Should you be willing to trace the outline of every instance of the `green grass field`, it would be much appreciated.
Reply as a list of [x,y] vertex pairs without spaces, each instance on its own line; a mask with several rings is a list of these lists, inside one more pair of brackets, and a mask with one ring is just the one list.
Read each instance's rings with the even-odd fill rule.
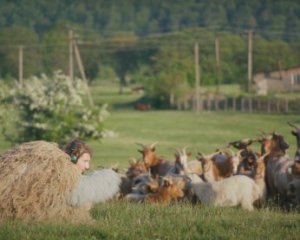
[[[218,208],[205,208],[198,205],[193,206],[189,203],[177,203],[167,206],[144,204],[133,204],[117,201],[113,201],[103,204],[99,204],[92,209],[91,214],[97,222],[92,226],[87,225],[73,226],[67,223],[63,225],[42,223],[28,224],[17,222],[10,222],[0,226],[0,239],[299,239],[300,233],[300,212],[295,210],[286,212],[278,208],[274,203],[263,209],[252,212],[248,212],[239,208],[224,209]],[[211,112],[196,113],[187,111],[156,111],[142,112],[131,110],[116,110],[111,106],[111,116],[106,120],[105,128],[114,131],[113,137],[105,138],[98,141],[88,141],[94,152],[92,167],[118,165],[121,170],[128,168],[128,160],[132,157],[139,157],[137,142],[148,144],[158,141],[156,152],[172,161],[175,148],[187,146],[195,158],[196,152],[211,153],[217,148],[224,146],[230,141],[246,137],[257,137],[262,129],[267,132],[276,131],[284,135],[290,144],[289,154],[293,156],[296,149],[296,141],[290,132],[291,128],[287,125],[286,121],[300,122],[299,115],[272,115],[258,114]],[[97,103],[107,102],[110,104],[130,102],[138,97],[129,94],[113,97],[118,90],[108,87],[103,90],[99,87],[93,89],[93,94]],[[0,142],[1,153],[10,147],[2,138]],[[258,144],[253,147],[259,149]]]

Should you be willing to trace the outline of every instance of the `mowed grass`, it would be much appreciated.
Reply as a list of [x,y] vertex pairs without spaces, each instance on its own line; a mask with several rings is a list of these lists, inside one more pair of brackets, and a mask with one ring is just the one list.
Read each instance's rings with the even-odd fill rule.
[[[299,239],[300,233],[300,214],[298,209],[287,212],[278,208],[276,204],[270,204],[264,209],[248,212],[239,208],[217,208],[203,207],[185,202],[180,202],[165,206],[153,204],[134,204],[121,201],[113,201],[103,204],[98,204],[90,211],[96,224],[75,226],[65,223],[32,223],[28,224],[14,221],[0,225],[0,239],[252,239]],[[197,152],[211,153],[217,148],[224,146],[230,141],[246,137],[257,137],[262,129],[267,132],[276,131],[284,135],[290,144],[289,154],[293,156],[296,149],[296,141],[290,133],[291,129],[286,122],[290,121],[300,123],[299,115],[272,115],[258,114],[211,112],[196,113],[187,111],[156,111],[142,112],[131,110],[116,110],[111,106],[111,115],[105,123],[105,128],[114,131],[113,137],[101,139],[100,141],[88,141],[94,152],[91,168],[95,169],[100,166],[108,167],[117,164],[121,172],[128,167],[128,160],[133,157],[139,158],[137,141],[146,145],[157,141],[156,152],[168,159],[173,160],[174,148],[187,146],[195,158]],[[109,93],[110,89],[106,88],[110,104],[130,102],[135,97],[128,94],[116,101]],[[100,88],[92,94],[99,93],[97,103],[106,102]],[[0,139],[1,153],[10,147],[8,143]],[[259,149],[259,145],[254,143],[253,148]]]
[[34,223],[29,224],[18,222],[10,222],[5,224],[0,227],[0,239],[71,239],[126,239],[130,240],[135,239],[223,239],[290,239],[299,239],[300,229],[300,222],[299,213],[293,212],[288,213],[277,209],[270,209],[256,210],[252,212],[248,212],[239,208],[222,208],[202,207],[198,205],[193,206],[188,203],[176,203],[166,206],[154,204],[135,204],[123,202],[107,202],[92,209],[91,213],[95,220],[95,225],[89,225],[84,224],[77,226],[73,226],[67,223],[62,224],[54,223]]
[[[291,145],[288,152],[292,157],[296,150],[296,140],[291,133],[291,128],[286,121],[299,122],[299,115],[277,115],[255,114],[225,112],[206,112],[198,113],[187,111],[152,111],[144,112],[130,110],[126,111],[113,111],[107,120],[105,128],[111,130],[115,133],[113,137],[101,139],[101,141],[89,141],[94,151],[93,165],[111,165],[118,164],[122,168],[128,167],[128,160],[131,158],[138,158],[142,156],[137,151],[140,147],[135,143],[142,143],[148,145],[157,141],[156,150],[157,154],[163,156],[167,159],[174,160],[174,148],[181,148],[186,146],[195,159],[198,152],[209,154],[219,148],[226,146],[228,142],[244,138],[254,138],[260,135],[261,131],[270,132],[275,131],[283,135]],[[259,151],[260,145],[256,142],[252,147]]]

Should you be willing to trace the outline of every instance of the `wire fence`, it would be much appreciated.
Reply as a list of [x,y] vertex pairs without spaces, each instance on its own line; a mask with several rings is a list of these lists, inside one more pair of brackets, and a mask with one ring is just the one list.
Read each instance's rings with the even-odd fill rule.
[[[200,102],[200,111],[230,111],[234,112],[263,113],[291,113],[295,114],[300,113],[300,98],[295,98],[295,99],[268,97],[270,98],[254,96],[256,97],[245,97],[241,96],[237,97],[221,96],[206,97],[208,96],[200,96],[199,100]],[[192,97],[177,99],[175,105],[178,110],[194,110],[196,107],[196,99],[193,95]]]

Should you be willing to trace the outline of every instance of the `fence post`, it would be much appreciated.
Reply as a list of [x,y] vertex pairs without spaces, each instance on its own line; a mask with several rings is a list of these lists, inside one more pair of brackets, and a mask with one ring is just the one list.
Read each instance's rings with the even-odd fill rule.
[[218,96],[217,95],[214,99],[214,105],[215,111],[218,111],[219,110],[218,106],[219,104],[218,100]]
[[267,103],[267,112],[270,113],[271,111],[271,102],[270,98],[268,98]]
[[285,112],[288,113],[289,109],[289,102],[288,98],[285,98]]
[[276,109],[277,113],[280,113],[280,99],[276,99]]
[[233,106],[232,104],[233,108],[233,111],[236,112],[236,99],[234,96],[232,100]]
[[249,112],[252,113],[252,97],[249,97],[248,100],[249,108]]
[[228,109],[228,97],[225,97],[224,102],[224,111],[227,111]]
[[256,100],[257,104],[257,112],[261,112],[261,101],[258,97]]
[[244,112],[244,109],[245,99],[243,96],[241,99],[241,112]]

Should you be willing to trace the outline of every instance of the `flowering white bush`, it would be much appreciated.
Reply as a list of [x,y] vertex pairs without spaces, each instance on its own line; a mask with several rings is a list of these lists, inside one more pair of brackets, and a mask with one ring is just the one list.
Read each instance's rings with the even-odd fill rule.
[[61,143],[73,138],[87,139],[88,138],[101,138],[103,129],[103,121],[109,115],[105,105],[101,107],[96,106],[92,107],[84,102],[82,97],[86,94],[86,83],[79,79],[72,80],[59,72],[54,72],[54,76],[50,78],[44,75],[40,78],[34,77],[26,80],[23,85],[18,84],[14,87],[6,88],[4,92],[0,90],[0,99],[2,103],[2,110],[1,119],[3,131],[7,139],[13,142],[20,142],[40,139],[59,142]]

